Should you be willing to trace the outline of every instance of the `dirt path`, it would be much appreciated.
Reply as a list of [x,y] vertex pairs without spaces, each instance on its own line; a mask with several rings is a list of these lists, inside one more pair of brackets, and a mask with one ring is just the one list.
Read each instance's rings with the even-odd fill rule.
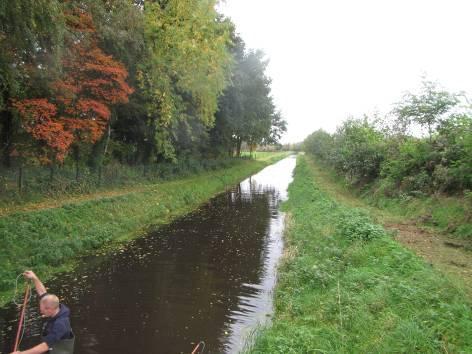
[[56,198],[47,199],[39,202],[32,202],[21,205],[16,205],[9,207],[0,208],[0,217],[19,212],[23,212],[48,209],[61,207],[67,204],[77,203],[106,198],[110,198],[119,196],[123,196],[128,194],[145,192],[150,190],[155,191],[163,187],[169,187],[181,184],[189,183],[189,178],[182,178],[173,180],[157,182],[151,182],[147,184],[140,184],[128,186],[120,186],[112,189],[85,194],[77,195],[66,195]]
[[20,205],[16,205],[9,207],[0,208],[0,217],[15,213],[20,212],[57,208],[67,204],[87,201],[90,200],[113,197],[124,195],[131,193],[144,191],[150,188],[150,185],[144,186],[128,187],[123,187],[112,190],[110,190],[74,196],[63,196],[56,199],[49,199],[39,202],[33,202]]
[[337,181],[333,180],[333,176],[328,172],[310,160],[310,164],[313,170],[318,183],[323,189],[337,200],[350,206],[355,207],[359,207],[368,210],[373,217],[387,229],[394,231],[396,240],[413,251],[442,272],[448,275],[457,286],[465,289],[472,299],[472,240],[465,240],[430,231],[411,221],[400,222],[398,217],[390,214],[386,211],[377,208],[367,204],[361,199],[353,194],[350,190]]
[[450,275],[454,278],[461,280],[458,285],[464,287],[472,298],[472,242],[467,240],[463,240],[427,231],[415,225],[406,223],[398,223],[386,222],[384,226],[388,229],[396,233],[396,240],[414,251],[414,252],[445,273]]

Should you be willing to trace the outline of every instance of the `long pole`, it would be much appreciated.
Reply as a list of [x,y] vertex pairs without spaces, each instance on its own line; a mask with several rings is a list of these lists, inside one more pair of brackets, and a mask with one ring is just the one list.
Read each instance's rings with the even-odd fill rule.
[[191,354],[196,354],[202,344],[204,349],[205,345],[205,342],[201,341],[202,342],[199,342],[192,352]]
[[30,285],[28,284],[26,288],[25,293],[22,309],[19,322],[16,338],[14,348],[14,352],[18,350],[20,339],[20,334],[22,330],[25,315],[26,305],[28,301],[29,297],[30,289]]
[[194,349],[192,352],[192,354],[195,354],[199,348],[200,346],[200,342]]

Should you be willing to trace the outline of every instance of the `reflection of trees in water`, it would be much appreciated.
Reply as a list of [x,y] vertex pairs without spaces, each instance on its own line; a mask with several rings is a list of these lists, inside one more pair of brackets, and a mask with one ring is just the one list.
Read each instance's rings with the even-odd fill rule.
[[235,187],[230,195],[232,200],[239,198],[241,198],[249,202],[253,200],[255,196],[261,195],[265,195],[269,197],[268,199],[270,208],[277,208],[280,201],[280,192],[274,187],[270,185],[258,183],[252,176],[242,183]]

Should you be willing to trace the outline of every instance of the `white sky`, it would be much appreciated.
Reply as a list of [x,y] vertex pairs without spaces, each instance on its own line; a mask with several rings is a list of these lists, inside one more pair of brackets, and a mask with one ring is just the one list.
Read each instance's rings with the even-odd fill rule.
[[421,75],[426,73],[429,80],[438,80],[447,90],[472,92],[472,0],[243,0],[227,0],[220,5],[220,12],[231,18],[248,47],[262,49],[270,60],[267,74],[273,79],[272,90],[275,102],[288,122],[288,132],[281,142],[298,142],[320,127],[332,133],[340,123],[350,115],[358,117],[365,113],[391,111],[393,103],[399,101],[404,91],[417,89],[421,81]]

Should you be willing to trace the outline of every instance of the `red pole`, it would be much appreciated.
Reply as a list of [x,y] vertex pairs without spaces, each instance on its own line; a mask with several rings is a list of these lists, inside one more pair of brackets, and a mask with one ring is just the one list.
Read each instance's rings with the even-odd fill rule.
[[14,349],[13,351],[17,351],[18,349],[19,344],[20,340],[20,334],[22,329],[25,313],[26,307],[27,301],[28,303],[30,289],[30,285],[28,284],[26,288],[25,293],[22,309],[16,337]]

